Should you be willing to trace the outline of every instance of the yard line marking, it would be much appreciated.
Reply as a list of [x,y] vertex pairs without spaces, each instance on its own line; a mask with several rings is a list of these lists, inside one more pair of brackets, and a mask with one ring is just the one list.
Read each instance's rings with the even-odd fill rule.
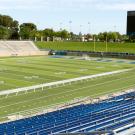
[[[98,83],[90,86],[91,86],[81,87],[83,90],[84,88],[90,88],[90,87],[94,87],[99,85],[102,85],[102,84],[107,84],[107,83],[114,82],[114,81],[123,80],[123,79],[132,79],[133,77],[135,77],[135,75],[133,75],[129,77],[125,77],[125,78],[119,78],[119,79],[111,80],[111,81],[107,81],[103,83]],[[55,88],[62,88],[62,87],[65,87],[70,85],[65,85],[63,86],[62,84],[61,86],[55,87],[51,89],[55,89]],[[16,97],[16,95],[13,95],[9,97]],[[27,95],[22,93],[22,94],[19,94],[20,97],[21,95]],[[30,93],[36,93],[32,91],[32,92],[29,92],[29,95]],[[50,88],[46,89],[46,90],[49,90]],[[76,85],[76,84],[73,84],[73,85]],[[106,79],[106,77],[104,79]],[[75,88],[74,90],[76,90]],[[38,93],[39,91],[37,91]],[[0,99],[1,101],[2,99]],[[103,77],[102,77],[103,78]],[[72,90],[73,91],[73,90]],[[70,92],[70,91],[69,91]],[[59,93],[60,94],[60,93]]]
[[[64,92],[61,92],[57,94],[53,94],[48,96],[45,96],[37,98],[27,100],[19,102],[12,104],[7,105],[5,106],[1,106],[0,108],[4,108],[10,106],[16,105],[17,104],[26,103],[30,101],[33,101],[46,98],[58,95],[65,94],[70,92],[74,92],[79,90],[92,87],[104,84],[119,80],[121,79],[117,79],[117,80],[108,81],[103,83],[95,84],[97,85],[87,86],[79,88]],[[118,90],[121,89],[128,88],[132,86],[135,86],[135,83],[134,85],[130,85],[127,87],[118,88]],[[92,94],[95,95],[99,95],[99,93],[97,94]],[[103,92],[101,93],[105,93],[107,92]],[[115,90],[117,90],[116,88]],[[114,91],[113,89],[112,91]],[[109,92],[110,92],[110,91],[109,90]]]
[[68,79],[60,81],[53,82],[49,83],[45,83],[43,84],[37,85],[26,87],[25,87],[14,89],[2,91],[1,90],[0,95],[12,94],[13,93],[24,91],[35,90],[41,88],[54,86],[62,84],[65,84],[73,82],[85,80],[95,78],[109,75],[116,74],[129,71],[134,69],[123,69],[125,70],[120,70],[109,72],[102,73],[93,75],[86,76],[70,79]]
[[[135,86],[135,84],[134,85],[131,85],[127,87],[118,88],[120,88],[110,91],[110,92],[114,92],[115,90],[125,89],[125,88],[129,88],[133,86]],[[101,92],[97,94],[92,94],[93,97],[94,95],[102,95],[104,93],[104,94],[109,94],[109,92]],[[19,102],[11,105],[2,106],[2,107],[0,107],[1,108],[9,107],[9,106],[16,105],[16,104],[19,104]],[[60,94],[54,94],[54,95],[59,95],[63,93],[60,93]],[[23,102],[20,102],[20,103],[23,103],[28,101],[23,101]],[[32,99],[31,101],[35,100],[35,99]],[[69,90],[68,92],[65,92],[66,93],[70,92]],[[52,95],[50,95],[51,97]],[[49,97],[48,95],[47,97]],[[38,98],[41,99],[41,98]],[[47,102],[45,101],[45,102]],[[73,91],[73,90],[72,90]],[[75,90],[74,90],[75,91]],[[64,93],[64,92],[63,92]],[[43,98],[43,97],[42,97]],[[27,111],[27,110],[26,111]]]

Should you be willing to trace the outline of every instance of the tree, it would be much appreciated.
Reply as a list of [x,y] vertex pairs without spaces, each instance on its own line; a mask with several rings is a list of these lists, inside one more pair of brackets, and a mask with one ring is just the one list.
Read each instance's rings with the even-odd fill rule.
[[64,39],[69,38],[70,35],[69,35],[68,31],[64,30],[63,30],[58,33],[60,33],[60,37]]
[[124,34],[125,35],[121,35],[121,40],[124,41],[128,41],[129,40],[129,36],[128,36]]
[[93,39],[94,41],[94,37],[97,42],[99,39],[98,35],[97,34],[93,34]]
[[13,39],[18,39],[19,37],[19,32],[18,34],[19,29],[19,25],[18,21],[14,20],[12,24],[11,31],[12,33],[10,38]]
[[54,31],[53,29],[48,28],[44,30],[43,31],[43,36],[47,38],[48,37],[52,38],[53,37],[55,32]]
[[[18,32],[18,28],[19,24],[18,21],[14,20],[12,20],[14,19],[9,16],[5,15],[0,15],[0,26],[2,26],[9,30],[10,30],[10,37],[8,38],[13,39],[18,39],[19,36]],[[6,34],[5,37],[7,36]]]
[[9,38],[11,35],[11,30],[3,26],[0,26],[0,39],[9,39]]
[[98,36],[99,40],[102,41],[106,41],[106,39],[109,41],[114,41],[114,42],[123,40],[122,39],[122,37],[120,33],[118,32],[102,32],[104,33],[99,33]]
[[34,38],[35,34],[34,34],[37,30],[37,28],[35,24],[31,23],[24,23],[20,25],[20,35],[22,39],[27,39]]
[[99,33],[98,36],[99,40],[101,41],[105,41],[104,34],[103,33]]
[[43,37],[43,31],[41,30],[37,30],[35,34],[35,37],[37,37],[37,40],[41,40],[41,37]]
[[72,32],[70,32],[69,35],[72,40],[74,37],[74,33]]
[[10,27],[11,28],[13,23],[13,19],[9,16],[4,15],[0,15],[0,25],[6,27]]

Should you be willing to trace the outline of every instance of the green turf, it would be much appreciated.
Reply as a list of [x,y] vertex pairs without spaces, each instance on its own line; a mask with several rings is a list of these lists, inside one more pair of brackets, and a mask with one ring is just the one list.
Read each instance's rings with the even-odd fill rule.
[[[123,63],[113,62],[100,62],[92,60],[93,61],[80,60],[61,58],[39,57],[22,57],[18,58],[0,58],[0,81],[4,81],[6,83],[0,85],[0,90],[8,89],[27,86],[49,82],[60,80],[82,76],[101,73],[106,72],[129,68],[133,69],[135,67],[134,64]],[[43,91],[39,89],[35,92],[31,91],[27,93],[23,92],[16,94],[12,94],[8,96],[0,96],[0,117],[3,117],[12,113],[16,113],[18,112],[45,106],[52,105],[64,102],[67,102],[79,97],[85,97],[89,96],[93,98],[106,94],[112,93],[135,87],[135,69],[127,72],[92,79],[88,81],[79,82],[68,85],[50,88],[45,88]],[[27,80],[25,77],[29,77],[34,76],[39,78],[34,78]]]
[[107,52],[105,51],[110,52],[122,52],[131,53],[135,53],[135,43],[108,43],[107,47],[107,51],[106,48],[106,43],[104,42],[96,42],[95,47],[95,51],[94,48],[94,43],[92,42],[36,42],[36,45],[41,49],[46,49],[61,50],[70,50],[85,51],[91,51],[102,52],[100,51]]
[[123,64],[116,66],[115,67],[113,63],[104,63],[93,61],[88,61],[78,60],[59,58],[39,57],[29,57],[23,58],[19,57],[21,58],[1,58],[0,61],[0,90],[4,90],[22,87],[45,83],[54,81],[67,79],[72,78],[89,75],[112,71],[120,69],[123,69],[131,67],[131,65]]

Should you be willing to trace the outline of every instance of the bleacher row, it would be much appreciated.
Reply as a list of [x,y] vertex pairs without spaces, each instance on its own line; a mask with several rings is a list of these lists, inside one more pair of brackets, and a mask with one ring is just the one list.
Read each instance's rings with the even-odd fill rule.
[[108,132],[108,135],[112,135],[115,133],[119,134],[125,132],[125,131],[135,127],[134,122],[135,124],[135,93],[133,92],[131,93],[125,94],[120,96],[114,97],[110,99],[96,103],[84,105],[84,104],[70,108],[65,109],[33,117],[12,122],[6,123],[0,125],[0,135],[46,135],[64,133],[78,133],[98,131],[104,131]]
[[38,55],[48,55],[48,52],[46,51],[41,51],[36,47],[32,41],[0,41],[0,56],[23,56]]

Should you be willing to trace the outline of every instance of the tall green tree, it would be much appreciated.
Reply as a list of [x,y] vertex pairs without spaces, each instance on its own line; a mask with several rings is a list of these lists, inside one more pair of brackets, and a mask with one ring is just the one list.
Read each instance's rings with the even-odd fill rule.
[[[0,15],[0,26],[4,27],[1,29],[5,28],[8,29],[7,32],[9,31],[10,33],[8,35],[11,35],[7,38],[14,39],[18,39],[19,36],[18,31],[18,27],[19,25],[18,21],[14,20],[12,17],[5,15]],[[6,35],[5,35],[6,38],[8,36]]]
[[0,26],[0,39],[6,39],[6,40],[10,38],[11,34],[11,30],[3,26]]
[[49,28],[48,28],[44,30],[43,31],[43,36],[47,38],[48,37],[52,38],[55,34],[54,30]]
[[34,38],[35,34],[35,33],[37,30],[37,26],[33,23],[24,23],[20,25],[20,32],[19,33],[22,39],[27,39]]
[[37,30],[35,34],[35,37],[37,37],[37,40],[41,40],[41,37],[43,37],[43,31],[41,30]]
[[99,33],[98,36],[99,40],[101,41],[105,41],[104,34],[103,33]]
[[19,39],[19,22],[15,20],[14,20],[12,24],[12,27],[10,28],[12,33],[11,32],[11,37],[9,38],[14,39]]
[[60,37],[64,39],[69,38],[70,37],[70,33],[66,30],[62,30],[61,32],[60,30]]

